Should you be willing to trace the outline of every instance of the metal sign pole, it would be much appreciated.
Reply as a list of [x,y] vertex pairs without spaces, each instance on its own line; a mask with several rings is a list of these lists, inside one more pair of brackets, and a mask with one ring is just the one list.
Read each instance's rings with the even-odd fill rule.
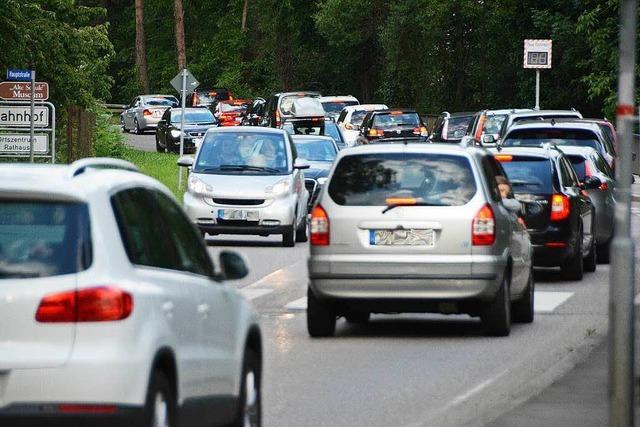
[[[179,154],[181,158],[184,153],[184,128],[185,116],[186,94],[186,90],[187,70],[183,68],[182,73],[181,101],[181,110],[180,143],[180,147]],[[179,169],[178,184],[178,190],[182,189],[182,168],[178,168]]]
[[617,130],[620,144],[617,162],[615,195],[617,202],[615,209],[615,231],[611,251],[609,318],[610,327],[609,334],[609,426],[630,427],[634,425],[634,293],[634,245],[631,235],[631,197],[633,126],[635,106],[635,84],[637,0],[622,0],[620,8],[619,67],[617,113]]
[[31,82],[30,105],[30,152],[29,156],[30,160],[30,164],[34,162],[34,154],[35,134],[34,130],[35,122],[34,124],[35,114],[35,70],[31,70]]
[[540,69],[536,69],[536,93],[535,108],[536,110],[540,110]]

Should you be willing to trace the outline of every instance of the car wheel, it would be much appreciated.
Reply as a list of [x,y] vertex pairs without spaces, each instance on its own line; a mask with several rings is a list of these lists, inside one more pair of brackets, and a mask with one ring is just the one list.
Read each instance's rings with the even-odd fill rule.
[[165,152],[165,150],[159,143],[158,137],[156,133],[155,139],[156,151],[161,153],[164,152]]
[[336,315],[328,306],[317,299],[311,288],[308,288],[307,297],[307,326],[308,332],[311,337],[322,337],[333,336],[335,332],[336,320]]
[[589,252],[587,256],[583,261],[583,267],[584,271],[589,272],[595,272],[597,268],[597,257],[596,250],[595,237],[593,237],[592,240]]
[[610,247],[612,238],[609,238],[607,242],[602,244],[597,245],[596,249],[597,251],[597,261],[603,264],[608,264],[610,261]]
[[142,135],[144,133],[142,129],[140,129],[139,124],[137,119],[134,119],[134,133],[138,135]]
[[293,247],[295,244],[295,240],[294,236],[295,232],[294,225],[292,225],[288,230],[283,233],[283,244],[282,242],[283,247]]
[[155,371],[152,375],[149,385],[144,412],[144,421],[143,425],[146,427],[172,427],[176,426],[176,406],[175,395],[165,375],[159,371]]
[[370,313],[368,312],[352,312],[346,315],[345,314],[345,318],[348,323],[355,324],[364,324],[369,322],[370,318]]
[[252,349],[246,349],[244,356],[239,404],[237,417],[233,425],[235,427],[261,427],[261,390],[260,381],[261,377],[259,356]]
[[122,131],[123,132],[128,132],[128,129],[126,127],[125,121],[123,117],[121,115],[120,120]]
[[486,304],[481,315],[482,324],[486,335],[491,336],[507,336],[510,334],[511,320],[511,304],[509,290],[509,284],[507,275],[506,273],[497,294],[493,301]]
[[583,235],[580,230],[574,256],[563,265],[561,267],[561,272],[563,277],[567,280],[577,281],[582,280],[583,276],[583,270],[584,266],[582,254],[582,243]]
[[302,221],[301,222],[300,226],[297,228],[295,236],[295,242],[301,243],[309,241],[308,240],[308,222],[307,215],[305,214]]
[[512,311],[513,321],[519,323],[531,323],[534,319],[534,305],[535,285],[533,269],[531,269],[526,289],[524,294],[520,300],[513,303],[512,306]]

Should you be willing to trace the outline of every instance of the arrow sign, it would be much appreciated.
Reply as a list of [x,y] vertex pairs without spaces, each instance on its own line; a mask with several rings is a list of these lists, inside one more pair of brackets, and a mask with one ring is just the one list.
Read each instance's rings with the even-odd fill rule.
[[[0,82],[0,98],[6,100],[22,100],[26,101],[31,99],[31,82],[6,82]],[[49,97],[49,87],[47,82],[35,82],[35,100],[40,101],[46,101]]]
[[[194,76],[186,69],[186,87],[185,89],[186,93],[192,93],[200,84]],[[180,72],[170,82],[173,87],[180,93],[182,92],[182,72]]]

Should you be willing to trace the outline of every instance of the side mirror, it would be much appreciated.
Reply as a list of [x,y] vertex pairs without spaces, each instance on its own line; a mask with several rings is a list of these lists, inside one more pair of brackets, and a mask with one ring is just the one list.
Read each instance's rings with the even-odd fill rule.
[[175,108],[179,106],[180,105],[176,102],[173,102],[171,105],[172,108]]
[[593,176],[589,176],[591,177],[587,177],[584,181],[584,188],[587,189],[594,189],[598,188],[602,185],[602,181],[597,177]]
[[178,159],[177,164],[178,166],[185,167],[192,167],[194,162],[194,157],[192,156],[183,156]]
[[481,141],[483,145],[486,144],[495,144],[496,142],[494,135],[490,134],[483,134],[482,137]]
[[310,165],[304,161],[300,160],[301,159],[296,159],[293,167],[295,169],[309,169],[310,167]]
[[222,251],[219,256],[219,259],[221,272],[217,279],[222,281],[231,280],[239,280],[245,278],[249,272],[245,260],[240,254],[230,251]]

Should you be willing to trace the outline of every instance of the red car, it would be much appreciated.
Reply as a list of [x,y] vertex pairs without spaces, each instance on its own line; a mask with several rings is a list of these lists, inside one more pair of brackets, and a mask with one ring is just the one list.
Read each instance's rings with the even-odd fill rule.
[[218,119],[220,126],[237,126],[241,124],[244,115],[246,111],[252,103],[252,100],[244,99],[236,99],[232,100],[220,101],[215,108],[214,116]]

